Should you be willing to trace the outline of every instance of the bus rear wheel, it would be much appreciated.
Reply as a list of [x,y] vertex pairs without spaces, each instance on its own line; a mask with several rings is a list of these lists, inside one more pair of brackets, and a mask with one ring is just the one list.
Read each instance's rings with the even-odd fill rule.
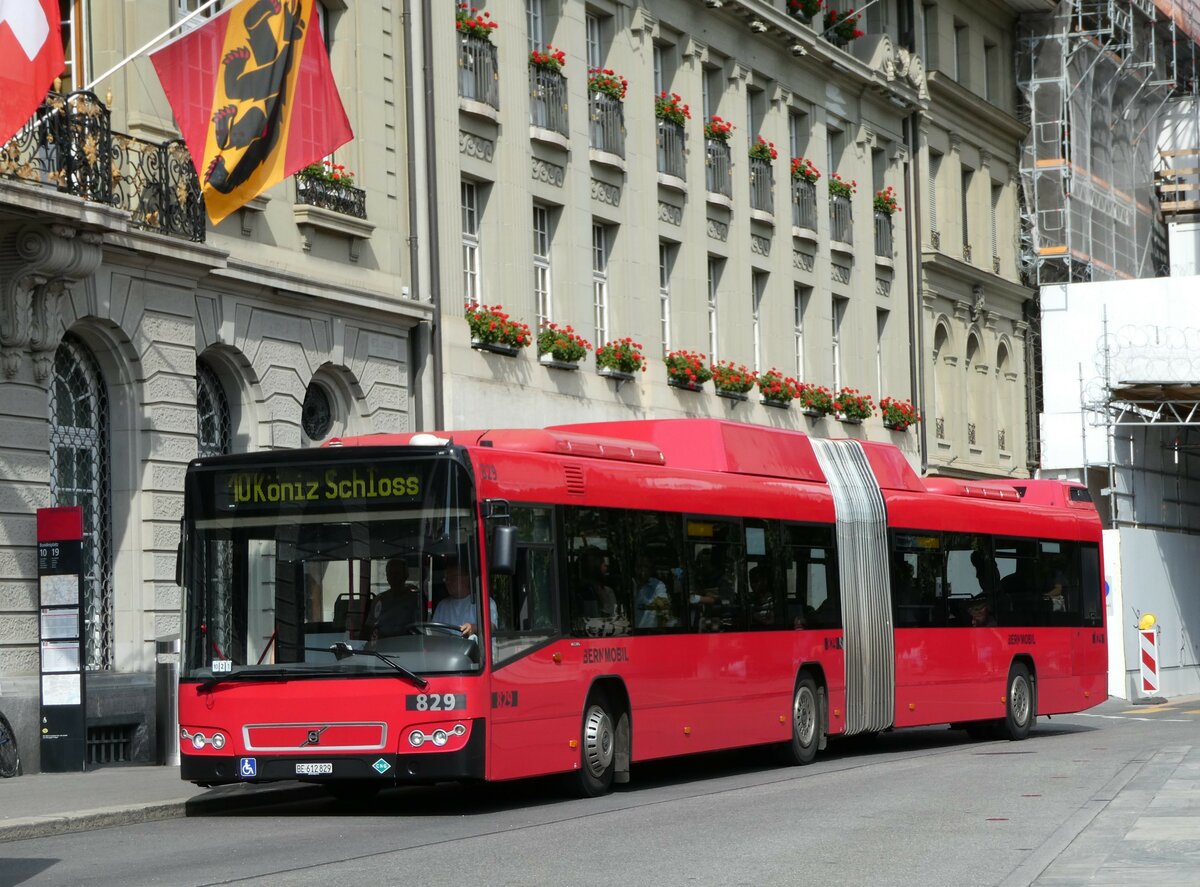
[[788,763],[799,765],[809,764],[815,759],[822,735],[822,697],[815,680],[805,672],[798,681],[794,693],[792,709],[792,738],[784,747],[785,759]]
[[1036,715],[1034,686],[1028,669],[1022,662],[1014,662],[1010,669],[1007,685],[1006,704],[1006,716],[1003,722],[1002,731],[1005,737],[1013,741],[1024,740],[1029,734]]
[[575,774],[574,787],[577,794],[582,797],[597,797],[608,793],[612,786],[615,768],[615,748],[616,742],[614,722],[606,697],[599,692],[589,696],[584,713],[580,746],[580,765]]

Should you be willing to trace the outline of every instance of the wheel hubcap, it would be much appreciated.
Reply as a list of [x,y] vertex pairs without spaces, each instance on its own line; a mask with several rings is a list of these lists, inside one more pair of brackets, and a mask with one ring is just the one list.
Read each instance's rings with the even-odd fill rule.
[[588,710],[584,725],[584,759],[590,773],[597,778],[601,778],[612,762],[614,751],[614,743],[612,723],[607,713],[597,705]]
[[1012,682],[1010,689],[1010,699],[1014,722],[1020,726],[1024,726],[1028,721],[1031,703],[1029,687],[1026,681],[1017,676]]
[[794,728],[797,740],[804,746],[811,744],[815,732],[816,718],[816,700],[808,687],[801,687],[796,693],[793,712]]

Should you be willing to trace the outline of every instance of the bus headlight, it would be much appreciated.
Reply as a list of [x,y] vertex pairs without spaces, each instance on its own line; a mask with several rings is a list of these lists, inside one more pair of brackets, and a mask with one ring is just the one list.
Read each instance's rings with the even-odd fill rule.
[[433,733],[431,738],[434,745],[440,747],[445,745],[448,739],[448,735],[446,731],[442,729],[438,729]]
[[426,740],[426,736],[419,730],[413,730],[409,736],[409,743],[415,748],[420,748]]

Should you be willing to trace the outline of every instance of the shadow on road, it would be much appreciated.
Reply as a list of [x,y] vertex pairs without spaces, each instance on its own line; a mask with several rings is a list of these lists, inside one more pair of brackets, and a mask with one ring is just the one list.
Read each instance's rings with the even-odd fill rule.
[[[1040,743],[1069,735],[1094,731],[1096,727],[1041,721],[1027,741],[1016,743],[1003,740],[973,741],[963,731],[940,727],[907,729],[868,736],[834,737],[811,767],[798,768],[782,764],[777,748],[763,747],[708,753],[635,764],[629,785],[616,787],[619,794],[627,798],[640,792],[713,783],[712,789],[719,789],[717,781],[761,774],[769,779],[774,773],[779,780],[800,778],[850,766],[865,766],[886,759],[945,753],[969,747],[978,755],[1036,754]],[[189,802],[187,816],[348,817],[352,816],[397,817],[477,816],[570,802],[563,776],[551,776],[500,783],[446,783],[429,786],[404,786],[382,790],[377,796],[350,801],[333,799],[319,785],[291,784],[269,792],[234,794],[220,788]]]

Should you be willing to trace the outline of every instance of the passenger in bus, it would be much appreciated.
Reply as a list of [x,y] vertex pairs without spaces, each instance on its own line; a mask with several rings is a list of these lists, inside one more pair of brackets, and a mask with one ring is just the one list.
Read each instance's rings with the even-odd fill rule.
[[1066,610],[1066,599],[1065,595],[1066,575],[1062,569],[1056,568],[1049,582],[1049,586],[1043,594],[1043,598],[1048,601],[1053,612],[1061,612]]
[[[444,580],[447,596],[440,601],[434,611],[432,622],[459,626],[463,638],[473,638],[478,636],[478,612],[476,603],[472,596],[471,582],[467,571],[454,559],[447,559],[444,569]],[[494,630],[498,622],[496,605],[494,599],[490,604],[491,624]]]
[[[752,626],[773,626],[775,622],[775,603],[770,586],[770,578],[766,566],[758,565],[751,569],[748,575],[750,591],[750,621]],[[796,615],[794,628],[804,628],[804,614],[801,612]]]
[[636,624],[637,628],[656,628],[672,625],[670,616],[671,606],[670,598],[666,586],[655,574],[652,563],[647,556],[643,555],[637,558],[635,569],[636,580],[640,583],[634,601]]
[[422,620],[420,595],[416,586],[408,581],[407,565],[402,558],[393,558],[387,562],[385,570],[388,588],[377,596],[371,605],[365,628],[365,635],[370,642],[380,638],[405,634],[412,624]]
[[690,596],[689,601],[693,608],[692,620],[700,631],[720,631],[733,627],[729,624],[732,607],[736,594],[736,582],[732,574],[732,566],[728,565],[720,549],[705,548],[697,552],[696,557],[698,583],[696,591]]
[[985,595],[977,595],[971,602],[968,609],[971,627],[995,626],[997,622],[991,611],[990,603]]
[[581,558],[581,567],[580,572],[582,609],[585,616],[590,616],[610,619],[616,617],[617,603],[615,591],[607,584],[608,576],[608,566],[607,559],[603,552],[596,548],[587,548]]

